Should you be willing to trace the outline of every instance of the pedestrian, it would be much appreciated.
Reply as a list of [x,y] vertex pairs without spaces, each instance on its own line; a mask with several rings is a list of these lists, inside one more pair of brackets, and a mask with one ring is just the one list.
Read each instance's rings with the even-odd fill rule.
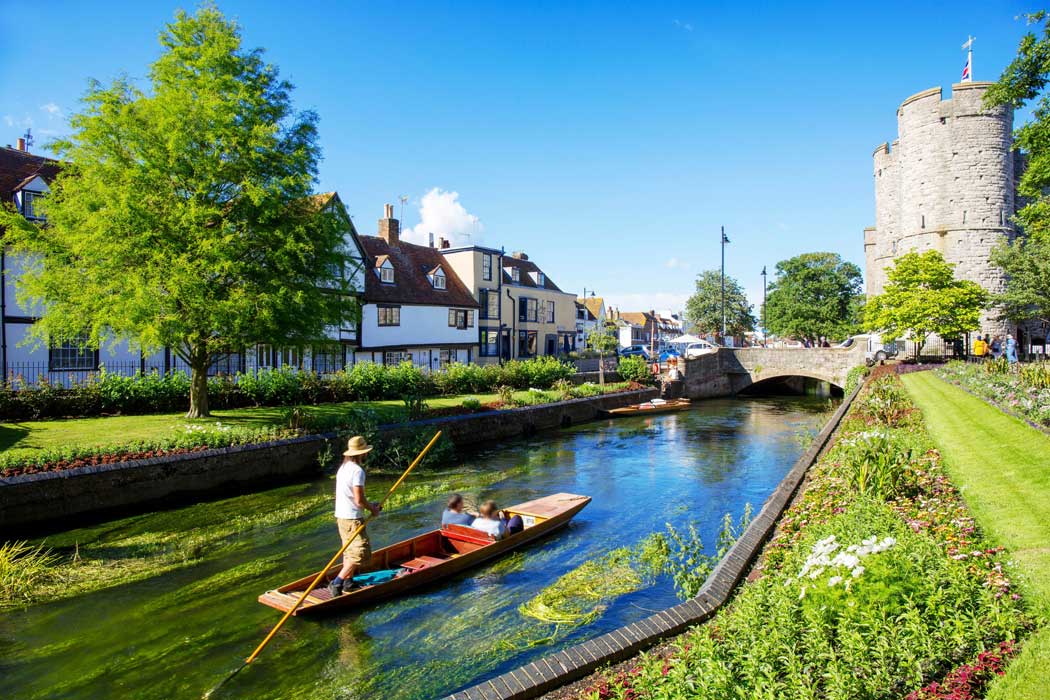
[[329,583],[328,591],[334,598],[354,587],[353,578],[358,569],[371,560],[371,548],[365,524],[365,513],[369,512],[373,517],[378,516],[382,508],[380,504],[371,502],[365,496],[365,476],[364,466],[365,456],[373,449],[362,436],[353,436],[348,442],[343,461],[336,475],[335,514],[341,541],[344,545],[352,534],[360,527],[360,532],[344,551],[342,568],[337,576]]
[[978,334],[973,344],[973,355],[976,362],[983,362],[988,351],[988,347],[987,343],[980,334]]
[[1009,364],[1014,364],[1018,362],[1017,351],[1017,344],[1014,338],[1011,334],[1008,334],[1005,343],[1005,356]]
[[992,340],[990,346],[990,352],[993,360],[997,360],[1001,357],[1002,353],[1002,345],[1001,341],[1000,336],[996,335]]

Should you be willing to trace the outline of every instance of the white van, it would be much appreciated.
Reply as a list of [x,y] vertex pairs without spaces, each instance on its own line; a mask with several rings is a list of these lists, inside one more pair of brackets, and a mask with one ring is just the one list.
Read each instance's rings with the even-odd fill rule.
[[865,362],[870,366],[896,356],[898,352],[896,341],[884,342],[881,335],[872,333],[852,336],[837,346],[843,348],[851,348],[857,343],[863,343],[865,347]]

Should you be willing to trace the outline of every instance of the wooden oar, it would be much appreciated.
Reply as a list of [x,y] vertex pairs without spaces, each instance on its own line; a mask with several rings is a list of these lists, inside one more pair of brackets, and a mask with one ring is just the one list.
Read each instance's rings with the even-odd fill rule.
[[[357,537],[371,518],[367,518],[350,536],[303,592],[297,601],[285,614],[253,652],[245,659],[244,663],[204,696],[206,698],[256,659],[282,626],[294,613],[301,605],[347,548]],[[423,459],[442,434],[440,429],[428,443],[400,477],[392,486],[380,502],[381,507],[409,474]]]

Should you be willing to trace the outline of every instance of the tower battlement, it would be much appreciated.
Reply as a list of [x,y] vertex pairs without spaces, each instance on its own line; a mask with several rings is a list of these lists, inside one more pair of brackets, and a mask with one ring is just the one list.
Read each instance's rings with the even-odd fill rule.
[[[1017,209],[1016,180],[1019,170],[1012,149],[1013,110],[1008,107],[985,108],[983,98],[992,83],[973,82],[952,84],[951,98],[943,99],[942,87],[935,87],[908,96],[897,109],[898,137],[892,144],[883,143],[872,152],[876,221],[874,228],[865,230],[866,290],[869,295],[881,293],[885,283],[885,270],[897,256],[910,251],[938,250],[955,266],[957,276],[977,282],[993,293],[1001,290],[1004,282],[1001,273],[988,262],[991,250],[1003,239],[1017,235],[1011,219]],[[982,330],[1005,333],[1005,324],[984,317]]]

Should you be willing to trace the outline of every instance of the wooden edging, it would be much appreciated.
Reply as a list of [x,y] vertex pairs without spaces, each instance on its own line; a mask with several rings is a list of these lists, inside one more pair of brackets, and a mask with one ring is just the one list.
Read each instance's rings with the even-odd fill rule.
[[758,514],[712,572],[695,597],[638,621],[540,659],[448,696],[448,700],[524,700],[537,697],[588,675],[601,667],[622,661],[709,618],[728,601],[775,528],[777,523],[794,496],[809,469],[818,459],[864,384],[863,381],[843,402],[806,451],[798,460],[766,501]]

